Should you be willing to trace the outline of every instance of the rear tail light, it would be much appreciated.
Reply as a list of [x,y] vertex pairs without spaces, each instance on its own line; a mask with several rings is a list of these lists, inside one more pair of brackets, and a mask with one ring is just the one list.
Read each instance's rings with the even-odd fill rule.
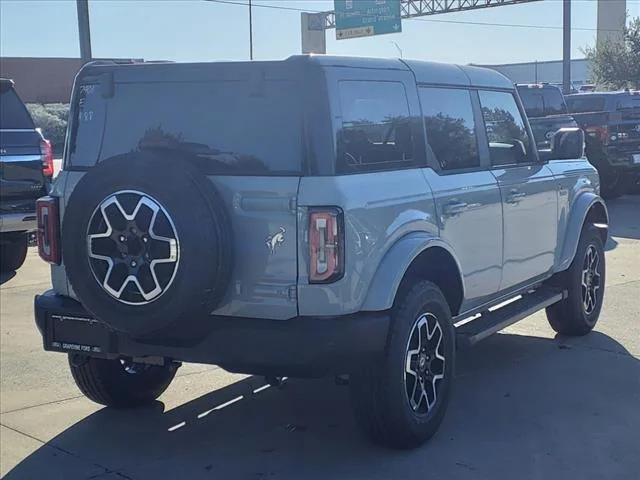
[[591,137],[599,139],[604,145],[608,144],[609,140],[609,130],[607,126],[589,126],[591,127],[586,127],[585,131],[587,135],[591,136]]
[[336,281],[342,277],[344,270],[344,236],[341,210],[335,208],[313,209],[309,215],[309,231],[310,265],[309,279],[311,283],[330,283]]
[[37,229],[37,237],[38,251],[41,258],[47,262],[53,264],[60,264],[61,259],[59,227],[59,214],[58,199],[50,196],[39,198],[36,203]]
[[42,159],[42,169],[44,177],[53,177],[54,172],[53,153],[51,144],[49,140],[43,139],[40,144],[40,147]]

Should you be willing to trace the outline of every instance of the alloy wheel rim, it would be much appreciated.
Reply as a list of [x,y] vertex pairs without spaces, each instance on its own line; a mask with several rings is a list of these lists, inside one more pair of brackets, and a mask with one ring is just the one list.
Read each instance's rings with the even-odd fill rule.
[[408,402],[413,412],[419,415],[426,415],[432,410],[437,402],[438,397],[445,374],[445,364],[446,360],[443,351],[443,331],[436,316],[431,313],[423,313],[416,319],[407,343],[405,362],[404,385]]
[[144,305],[156,300],[171,286],[178,268],[180,256],[179,242],[174,223],[168,213],[158,201],[145,193],[133,190],[123,190],[111,194],[98,205],[92,214],[87,231],[87,248],[90,268],[96,281],[110,296],[122,303],[130,305]]
[[599,254],[594,245],[589,245],[585,254],[581,278],[581,286],[583,309],[587,315],[591,314],[596,308],[598,300],[598,292],[601,286],[601,275],[599,271],[600,261]]

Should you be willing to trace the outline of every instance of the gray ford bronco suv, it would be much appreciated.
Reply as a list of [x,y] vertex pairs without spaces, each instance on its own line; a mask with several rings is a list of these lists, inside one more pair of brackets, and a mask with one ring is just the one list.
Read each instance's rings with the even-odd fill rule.
[[511,82],[496,72],[474,67],[401,60],[298,55],[284,61],[187,64],[155,63],[96,63],[85,66],[76,77],[62,170],[49,195],[38,202],[40,256],[52,264],[52,289],[35,298],[35,317],[46,350],[68,353],[71,371],[80,390],[93,401],[117,408],[150,403],[168,387],[181,361],[216,364],[228,370],[271,377],[347,375],[357,421],[375,442],[398,448],[415,447],[436,433],[450,398],[457,349],[468,346],[544,307],[553,330],[568,335],[585,335],[598,320],[604,293],[608,211],[600,197],[598,173],[583,156],[584,135],[578,128],[560,129],[551,141],[552,159],[540,160],[518,94]]

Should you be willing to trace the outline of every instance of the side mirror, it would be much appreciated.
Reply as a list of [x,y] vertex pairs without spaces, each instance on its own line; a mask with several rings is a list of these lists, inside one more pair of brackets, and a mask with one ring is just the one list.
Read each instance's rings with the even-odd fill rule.
[[551,140],[551,149],[550,160],[580,159],[584,156],[585,135],[582,129],[575,127],[571,127],[569,128],[561,128],[554,134]]

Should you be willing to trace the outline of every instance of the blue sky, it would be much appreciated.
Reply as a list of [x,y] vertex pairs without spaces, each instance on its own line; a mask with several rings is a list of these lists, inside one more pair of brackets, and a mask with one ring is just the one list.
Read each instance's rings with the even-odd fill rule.
[[[435,16],[423,17],[419,20],[403,20],[403,33],[369,38],[336,41],[334,29],[327,32],[327,53],[373,56],[399,56],[393,41],[399,45],[405,57],[459,63],[503,63],[523,61],[560,59],[562,55],[562,29],[549,29],[460,24],[451,22],[501,23],[534,26],[562,26],[562,0],[545,0],[540,2]],[[126,57],[183,61],[243,60],[248,58],[248,16],[246,7],[198,0],[89,0],[94,57]],[[75,0],[0,0],[0,56],[79,56]],[[260,4],[319,10],[332,10],[333,0],[254,0],[254,58],[259,59],[280,59],[300,52],[300,12],[259,8]],[[597,4],[596,0],[573,0],[573,27],[595,29]],[[580,48],[595,43],[595,30],[573,30],[573,57],[581,57]],[[626,0],[630,16],[640,16],[640,0]]]

